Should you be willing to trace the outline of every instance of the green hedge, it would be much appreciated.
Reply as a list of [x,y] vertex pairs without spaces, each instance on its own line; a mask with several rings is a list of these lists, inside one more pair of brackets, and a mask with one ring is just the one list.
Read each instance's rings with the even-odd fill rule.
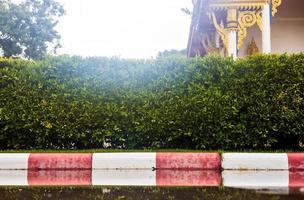
[[62,56],[34,62],[21,60],[0,59],[0,149],[81,149],[104,148],[104,143],[111,143],[111,148],[141,149],[145,148],[152,149],[163,148],[243,150],[248,149],[290,149],[299,150],[304,147],[304,54],[297,55],[274,55],[264,56],[260,55],[235,61],[230,58],[207,57],[202,59],[189,59],[181,57],[160,58],[153,60],[126,60],[115,58],[85,58]]

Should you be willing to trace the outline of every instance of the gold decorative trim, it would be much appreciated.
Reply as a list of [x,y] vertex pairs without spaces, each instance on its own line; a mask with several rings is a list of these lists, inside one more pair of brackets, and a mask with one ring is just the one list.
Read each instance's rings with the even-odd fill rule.
[[262,12],[260,11],[259,10],[256,14],[257,20],[257,24],[261,32],[263,29],[263,25],[262,16]]
[[256,11],[242,11],[244,12],[239,12],[238,23],[239,23],[238,30],[238,49],[240,49],[243,44],[245,37],[246,39],[247,33],[247,28],[251,27],[252,26],[256,23],[257,23],[257,16]]
[[220,36],[223,42],[224,48],[227,49],[228,49],[228,31],[229,30],[225,29],[223,22],[220,23],[220,25],[217,21],[217,19],[215,13],[211,11],[212,12],[207,12],[207,14],[210,19],[213,23],[214,26],[216,30]]
[[220,48],[217,48],[215,44],[215,35],[211,32],[205,32],[204,34],[203,32],[202,40],[202,44],[205,49],[208,55],[209,54],[218,54],[219,56],[220,52]]
[[244,10],[250,11],[254,10],[259,11],[257,10],[262,10],[263,6],[267,3],[272,4],[272,15],[275,16],[278,11],[278,7],[282,4],[282,0],[212,0],[208,2],[209,6],[208,4],[209,9],[215,10],[226,10],[231,8],[235,8],[241,11],[241,10],[245,11]]
[[275,15],[278,11],[278,7],[282,4],[282,0],[272,0],[272,15],[275,16]]

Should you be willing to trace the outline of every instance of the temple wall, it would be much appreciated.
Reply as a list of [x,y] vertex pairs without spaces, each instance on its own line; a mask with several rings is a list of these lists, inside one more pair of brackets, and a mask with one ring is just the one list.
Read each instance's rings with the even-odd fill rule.
[[295,53],[304,52],[304,17],[303,19],[299,18],[289,19],[277,18],[279,19],[274,19],[272,25],[272,52],[275,53]]

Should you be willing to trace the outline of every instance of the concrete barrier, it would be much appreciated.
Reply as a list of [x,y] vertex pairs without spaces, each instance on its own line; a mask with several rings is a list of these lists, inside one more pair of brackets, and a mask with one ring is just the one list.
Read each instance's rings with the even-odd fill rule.
[[289,170],[304,170],[304,153],[290,153],[286,154],[288,155],[288,160]]
[[14,170],[18,169],[19,170],[23,170],[28,169],[28,163],[29,155],[31,155],[26,153],[24,154],[18,154],[14,153],[10,154],[4,153],[6,154],[0,154],[0,169],[3,170]]
[[41,154],[37,153],[39,154],[30,154],[28,161],[28,169],[36,169],[34,170],[41,169],[45,170],[48,169],[92,169],[92,154],[86,153],[88,154],[81,154],[77,153],[73,154],[55,153],[51,154]]
[[17,170],[34,169],[38,170],[57,169],[141,169],[162,169],[179,170],[221,170],[219,169],[229,170],[304,170],[304,153],[226,153],[222,154],[222,161],[220,153],[92,153],[77,153],[73,154],[59,153],[55,153],[51,154],[47,153],[17,154],[0,154],[0,170]]
[[289,170],[288,157],[286,153],[225,153],[223,154],[222,155],[222,169],[227,170]]
[[156,153],[94,153],[93,156],[93,163],[92,165],[93,169],[151,169],[155,168]]
[[190,170],[188,169],[197,170],[214,170],[221,169],[221,158],[220,154],[216,153],[157,153],[156,160],[156,169],[183,169]]

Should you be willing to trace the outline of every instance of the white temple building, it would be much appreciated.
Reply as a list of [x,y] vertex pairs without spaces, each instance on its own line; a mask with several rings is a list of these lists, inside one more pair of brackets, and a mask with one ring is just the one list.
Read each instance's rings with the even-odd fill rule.
[[194,7],[189,37],[187,53],[189,57],[198,56],[203,56],[212,53],[217,53],[225,56],[242,57],[256,53],[299,53],[304,51],[304,0],[193,0]]

